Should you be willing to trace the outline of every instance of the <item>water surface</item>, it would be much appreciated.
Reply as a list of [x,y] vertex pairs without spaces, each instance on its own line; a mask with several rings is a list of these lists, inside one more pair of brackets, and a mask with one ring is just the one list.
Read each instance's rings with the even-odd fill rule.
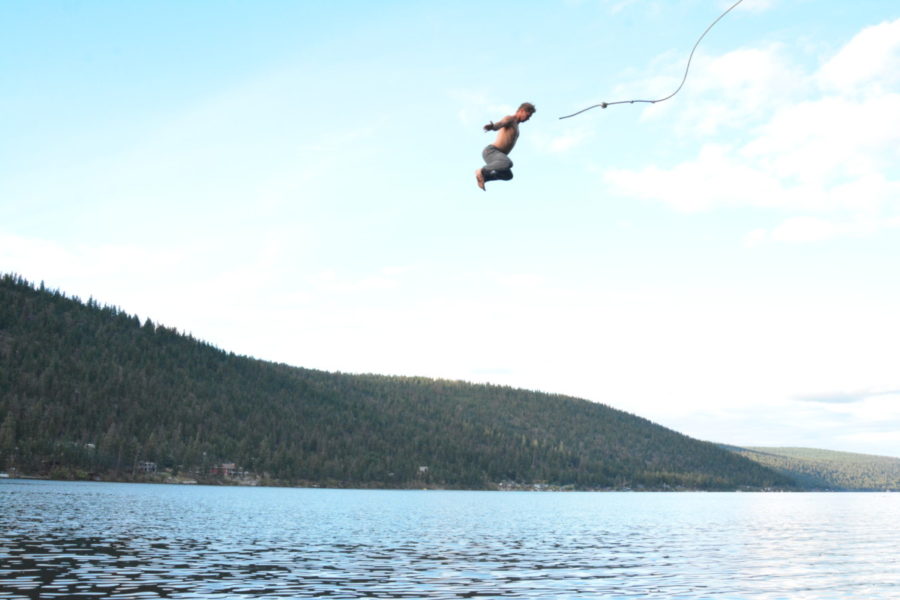
[[704,598],[900,598],[900,564],[896,558],[900,529],[900,494],[572,493],[396,491],[249,488],[0,480],[0,598],[281,598]]

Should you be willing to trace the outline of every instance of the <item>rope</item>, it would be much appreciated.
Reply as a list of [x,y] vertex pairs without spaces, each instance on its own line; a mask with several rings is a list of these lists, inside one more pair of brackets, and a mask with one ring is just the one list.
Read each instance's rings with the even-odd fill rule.
[[714,20],[697,40],[690,53],[682,80],[678,87],[672,93],[665,97],[653,100],[636,99],[611,102],[603,102],[588,107],[569,115],[559,117],[559,119],[566,119],[580,114],[594,108],[600,107],[604,109],[610,106],[619,104],[648,103],[653,104],[665,101],[676,95],[683,87],[687,78],[693,56],[697,48],[702,40],[711,29],[723,18],[744,0],[738,0]]

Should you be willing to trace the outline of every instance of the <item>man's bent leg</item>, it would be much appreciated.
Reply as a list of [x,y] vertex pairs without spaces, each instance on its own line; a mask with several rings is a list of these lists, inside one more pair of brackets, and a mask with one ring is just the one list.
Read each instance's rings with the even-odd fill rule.
[[513,176],[511,170],[513,163],[507,155],[492,145],[488,145],[483,152],[483,158],[486,164],[482,169],[484,181],[501,180],[510,180]]
[[485,164],[484,171],[499,170],[507,170],[512,168],[513,163],[507,155],[492,145],[488,145],[484,150],[482,154]]

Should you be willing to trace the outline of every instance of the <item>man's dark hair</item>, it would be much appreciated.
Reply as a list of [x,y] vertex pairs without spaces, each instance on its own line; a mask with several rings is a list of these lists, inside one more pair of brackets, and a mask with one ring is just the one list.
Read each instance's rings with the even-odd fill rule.
[[525,102],[520,105],[519,109],[525,109],[528,114],[533,114],[537,111],[536,110],[535,106],[531,103],[529,102]]

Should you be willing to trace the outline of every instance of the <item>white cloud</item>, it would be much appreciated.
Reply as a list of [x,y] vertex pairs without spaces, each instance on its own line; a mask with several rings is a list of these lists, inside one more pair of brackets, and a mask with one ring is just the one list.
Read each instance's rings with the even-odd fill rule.
[[863,397],[853,403],[837,403],[820,405],[817,417],[818,422],[831,422],[835,438],[846,447],[879,454],[892,454],[890,448],[895,447],[900,440],[900,394],[894,393],[885,394],[875,393]]
[[645,0],[604,0],[605,4],[609,6],[610,13],[614,15],[618,14],[633,6],[638,6],[647,10],[652,14],[659,13],[659,5],[655,2],[648,2]]
[[808,402],[831,404],[850,404],[860,402],[872,397],[883,396],[896,396],[900,395],[900,391],[892,389],[867,389],[863,390],[843,390],[835,391],[831,390],[801,395],[796,399]]
[[855,403],[839,404],[832,404],[827,407],[835,413],[852,415],[856,420],[869,423],[881,423],[890,422],[896,425],[900,425],[900,394],[872,394]]
[[393,268],[385,268],[374,274],[370,274],[355,278],[343,277],[333,270],[327,270],[320,273],[312,279],[313,288],[323,293],[363,293],[373,291],[395,289],[398,285],[398,275],[404,271]]
[[739,160],[731,147],[714,144],[703,145],[697,160],[682,163],[668,170],[653,166],[637,171],[622,169],[609,169],[604,172],[604,180],[618,192],[644,199],[659,200],[685,212],[708,210],[722,204],[770,205],[779,201],[783,194],[778,181],[757,169],[752,164]]
[[39,274],[40,279],[46,279],[50,287],[59,287],[71,294],[96,294],[96,290],[84,290],[84,279],[91,280],[98,277],[117,279],[135,277],[134,273],[138,270],[144,273],[160,273],[170,271],[180,263],[182,258],[178,252],[153,250],[130,244],[103,244],[99,245],[77,244],[70,248],[54,241],[0,233],[0,264],[13,269],[28,280]]
[[900,151],[900,92],[856,101],[833,96],[827,96],[778,109],[759,131],[758,136],[745,145],[741,152],[743,156],[782,178],[814,182],[835,183],[866,176],[876,176],[893,165]]
[[[751,12],[763,12],[772,8],[777,2],[777,0],[744,0],[735,10],[743,10]],[[734,0],[726,0],[720,3],[724,7],[732,5]]]
[[852,94],[860,92],[877,93],[884,91],[888,87],[900,84],[900,19],[890,22],[886,22],[864,29],[846,45],[820,69],[817,78],[824,88],[842,94]]
[[[863,402],[856,406],[821,405],[781,400],[774,402],[762,402],[752,405],[730,407],[726,410],[702,409],[688,415],[676,415],[666,420],[665,424],[700,439],[743,446],[797,446],[889,456],[896,456],[900,434],[900,417],[894,407]],[[890,400],[896,405],[898,397]]]
[[[31,281],[45,280],[47,286],[84,299],[93,295],[100,303],[119,306],[128,312],[180,329],[190,328],[212,343],[221,343],[228,335],[217,338],[209,332],[223,329],[222,324],[238,322],[235,314],[250,314],[251,307],[262,302],[266,306],[276,305],[283,290],[275,288],[282,259],[276,241],[271,241],[250,253],[229,246],[227,240],[212,248],[208,242],[184,244],[169,243],[152,247],[127,243],[111,244],[64,243],[0,233],[0,264],[3,270],[11,270]],[[223,269],[218,263],[223,259],[228,266]]]
[[521,273],[517,274],[510,274],[499,277],[499,283],[510,288],[525,290],[535,290],[541,288],[545,283],[545,278],[541,275],[530,273]]
[[892,218],[849,221],[842,222],[807,216],[789,218],[780,224],[770,229],[761,228],[749,232],[745,238],[746,245],[753,246],[768,242],[800,243],[824,241],[846,237],[862,237],[882,231],[900,228],[900,216]]
[[583,145],[594,137],[590,131],[583,129],[572,129],[558,135],[549,136],[538,133],[529,136],[529,144],[540,151],[552,154],[559,154],[567,152]]
[[580,133],[572,133],[553,138],[549,143],[548,146],[549,151],[554,153],[565,152],[583,144],[590,136],[586,133],[578,132]]
[[[805,80],[803,74],[785,58],[786,50],[782,44],[769,44],[763,47],[738,49],[717,57],[709,57],[700,51],[695,57],[684,88],[680,92],[680,103],[677,130],[680,135],[706,137],[724,129],[745,128],[758,122],[766,116],[774,96],[783,99],[795,98]],[[676,108],[675,104],[666,102],[651,105],[644,114],[645,119],[669,117]]]
[[[751,245],[765,241],[812,242],[847,236],[862,236],[897,227],[900,216],[900,177],[897,170],[900,150],[900,20],[862,30],[818,70],[802,69],[785,58],[790,49],[777,45],[738,50],[715,59],[701,59],[691,82],[693,90],[678,116],[676,130],[690,137],[698,135],[706,140],[695,157],[668,167],[650,166],[638,170],[610,169],[604,173],[604,181],[621,194],[663,202],[680,211],[704,211],[729,206],[752,206],[774,211],[784,220],[779,225],[750,232],[745,240]],[[654,104],[645,114],[652,119],[674,108]],[[727,130],[727,141],[714,141]]]
[[841,228],[833,223],[813,217],[795,217],[786,221],[769,233],[769,238],[776,241],[799,242],[820,241],[835,237],[839,234]]

